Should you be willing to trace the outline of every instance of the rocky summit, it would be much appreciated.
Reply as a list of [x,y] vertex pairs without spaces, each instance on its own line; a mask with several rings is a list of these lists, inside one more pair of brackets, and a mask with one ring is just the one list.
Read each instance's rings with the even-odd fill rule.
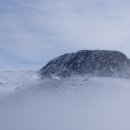
[[126,77],[126,78],[130,77],[130,59],[124,54],[118,51],[100,50],[83,50],[73,53],[68,53],[58,57],[49,62],[48,64],[41,69],[42,76],[45,77],[51,77],[53,76],[62,78],[69,77],[73,75],[82,75],[86,74],[94,76],[111,77]]

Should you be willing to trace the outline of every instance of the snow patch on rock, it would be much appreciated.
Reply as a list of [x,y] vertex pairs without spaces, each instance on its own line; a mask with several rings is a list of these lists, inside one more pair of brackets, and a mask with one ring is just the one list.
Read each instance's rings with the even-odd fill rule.
[[130,77],[130,59],[128,59],[126,55],[118,51],[99,50],[92,50],[94,51],[88,50],[82,50],[75,53],[68,53],[58,57],[51,61],[45,66],[41,69],[42,77],[52,77],[52,75],[54,75],[60,77],[69,77],[75,75],[83,74],[87,74],[96,76],[107,77],[126,77],[124,78]]

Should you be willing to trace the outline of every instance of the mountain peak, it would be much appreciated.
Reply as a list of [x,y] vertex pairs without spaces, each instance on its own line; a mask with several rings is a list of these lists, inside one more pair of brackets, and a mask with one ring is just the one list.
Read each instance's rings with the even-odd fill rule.
[[95,76],[112,77],[130,77],[130,60],[126,55],[121,52],[117,51],[103,50],[80,50],[80,51],[73,53],[67,53],[52,60],[45,66],[41,69],[43,77],[50,77],[53,75],[58,76],[63,78],[65,77],[69,77],[73,75],[77,75],[88,74]]

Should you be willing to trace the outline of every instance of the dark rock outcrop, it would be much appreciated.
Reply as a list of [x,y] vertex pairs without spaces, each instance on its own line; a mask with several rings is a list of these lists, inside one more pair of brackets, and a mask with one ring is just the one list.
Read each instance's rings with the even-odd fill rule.
[[75,53],[68,53],[61,56],[51,61],[45,66],[41,69],[42,76],[45,77],[50,77],[53,75],[61,77],[68,77],[73,75],[82,74],[89,74],[95,76],[114,77],[130,77],[130,59],[124,54],[118,51],[99,50],[82,50]]

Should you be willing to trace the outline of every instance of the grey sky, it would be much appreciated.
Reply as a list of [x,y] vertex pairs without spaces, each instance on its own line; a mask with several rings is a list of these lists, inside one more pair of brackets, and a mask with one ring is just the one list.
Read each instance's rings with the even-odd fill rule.
[[76,51],[82,49],[105,49],[118,50],[123,52],[130,57],[130,1],[126,0],[76,0],[0,0],[0,53],[0,70],[11,70],[32,69],[36,69],[40,68],[51,59],[59,55],[67,52]]

